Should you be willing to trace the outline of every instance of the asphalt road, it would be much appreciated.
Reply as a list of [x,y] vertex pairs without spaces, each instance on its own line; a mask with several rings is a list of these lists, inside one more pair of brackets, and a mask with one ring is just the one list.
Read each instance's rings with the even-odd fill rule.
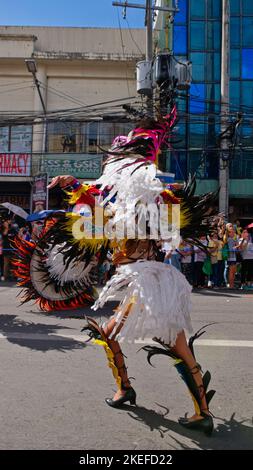
[[0,350],[1,354],[0,449],[127,449],[131,450],[212,449],[253,449],[253,294],[246,294],[239,291],[228,292],[222,291],[218,292],[203,290],[192,294],[192,312],[193,325],[196,330],[207,323],[214,322],[195,346],[197,359],[204,370],[209,369],[212,374],[212,388],[218,390],[212,402],[211,411],[216,415],[214,436],[209,438],[198,432],[186,430],[177,423],[177,417],[193,411],[191,399],[169,358],[159,356],[153,360],[155,368],[149,367],[144,351],[136,352],[143,344],[123,345],[130,376],[136,377],[133,384],[137,394],[137,407],[126,405],[120,410],[112,409],[105,404],[104,398],[112,395],[115,387],[102,347],[84,343],[85,337],[80,332],[84,322],[84,315],[107,316],[111,313],[114,303],[101,312],[91,313],[90,309],[54,314],[42,314],[31,304],[19,307],[16,297],[18,290],[13,284],[0,283]]

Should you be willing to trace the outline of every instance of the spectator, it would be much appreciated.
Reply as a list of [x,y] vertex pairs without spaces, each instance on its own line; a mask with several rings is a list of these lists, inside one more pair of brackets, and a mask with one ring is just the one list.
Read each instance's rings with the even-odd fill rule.
[[234,281],[235,283],[236,265],[237,264],[236,257],[236,253],[239,248],[239,240],[237,234],[236,234],[232,223],[228,223],[226,226],[226,231],[224,237],[224,243],[226,243],[228,248],[228,257],[227,261],[228,271],[228,287],[233,290],[235,286]]
[[244,288],[249,289],[253,288],[253,243],[251,238],[246,228],[242,232],[242,236],[239,242],[240,242],[239,248],[240,248],[242,256],[241,282],[241,288]]
[[181,265],[182,273],[183,273],[190,284],[193,284],[193,277],[192,262],[192,258],[193,250],[192,246],[185,241],[183,239],[179,247],[178,251],[181,256]]
[[31,235],[30,231],[29,226],[27,226],[20,228],[20,229],[18,233],[19,237],[24,240],[29,241],[31,240]]
[[236,220],[234,226],[235,233],[240,237],[241,237],[243,229],[242,230],[241,224],[239,220]]
[[171,246],[168,242],[164,242],[163,245],[163,249],[165,253],[164,262],[164,263],[169,264],[170,264],[175,267],[181,272],[181,261],[180,263],[181,257],[178,250],[176,249],[172,250],[171,247]]
[[217,237],[218,243],[218,250],[217,259],[218,263],[217,270],[217,286],[220,287],[226,286],[225,285],[224,273],[225,267],[225,262],[223,258],[223,251],[222,253],[223,245],[223,241]]
[[162,252],[163,250],[165,254],[164,259],[164,263],[167,264],[171,264],[171,260],[170,262],[172,252],[170,243],[169,243],[165,241],[164,243],[163,241],[162,248]]
[[211,280],[211,285],[215,287],[218,287],[218,262],[219,242],[217,234],[218,233],[214,233],[209,236],[208,250],[210,254],[212,268],[212,272],[210,280]]
[[4,263],[3,272],[3,276],[5,280],[10,280],[11,275],[10,274],[10,266],[11,254],[12,248],[10,242],[11,226],[12,222],[11,218],[7,218],[3,223],[2,228],[2,237],[3,255]]
[[[195,283],[196,287],[201,288],[205,287],[205,275],[203,271],[203,268],[204,262],[207,256],[207,253],[202,249],[195,245],[194,250],[194,267]],[[205,235],[202,235],[199,240],[203,246],[207,246],[207,240]]]

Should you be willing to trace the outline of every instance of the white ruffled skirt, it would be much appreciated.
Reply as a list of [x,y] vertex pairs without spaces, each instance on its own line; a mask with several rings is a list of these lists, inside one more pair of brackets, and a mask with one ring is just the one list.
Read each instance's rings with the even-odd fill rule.
[[[123,297],[115,314],[111,318],[116,319],[116,325],[110,337],[118,340],[123,339],[130,341],[155,337],[161,338],[167,344],[174,345],[178,333],[185,329],[192,333],[192,328],[190,316],[190,296],[192,288],[184,276],[177,269],[170,265],[155,261],[141,260],[131,264],[121,265],[116,271],[115,275],[111,278],[103,289],[98,299],[95,303],[92,308],[96,310],[104,305],[108,300],[115,300],[116,295],[122,290]],[[120,325],[123,325],[119,333],[115,335]]]

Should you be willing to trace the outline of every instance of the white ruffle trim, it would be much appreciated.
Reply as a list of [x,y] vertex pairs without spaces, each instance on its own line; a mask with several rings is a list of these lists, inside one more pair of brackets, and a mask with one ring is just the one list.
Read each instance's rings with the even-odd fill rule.
[[138,339],[157,337],[162,338],[165,343],[173,345],[176,340],[177,334],[185,328],[192,333],[192,328],[190,316],[190,295],[192,288],[184,276],[173,266],[154,261],[141,260],[134,263],[120,266],[117,270],[115,275],[111,278],[103,289],[98,299],[95,303],[92,308],[96,310],[101,307],[109,300],[114,300],[119,291],[124,288],[122,300],[117,311],[111,318],[115,318],[116,322],[115,328],[111,335],[112,337],[116,329],[124,316],[129,304],[133,304],[129,314],[120,332],[116,338],[117,340],[124,339],[131,341]]

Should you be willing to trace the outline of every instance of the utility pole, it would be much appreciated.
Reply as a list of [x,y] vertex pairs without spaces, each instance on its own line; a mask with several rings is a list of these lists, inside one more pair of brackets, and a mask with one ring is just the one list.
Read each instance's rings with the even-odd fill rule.
[[[145,5],[143,4],[128,3],[128,1],[113,1],[112,4],[114,6],[120,6],[124,8],[124,9],[129,8],[133,8],[144,9],[146,12],[145,27],[146,25],[146,61],[152,62],[153,58],[153,11],[175,12],[179,12],[178,8],[172,8],[157,6],[153,6],[152,0],[146,0]],[[153,114],[153,92],[152,88],[150,92],[147,96],[147,104],[148,114],[152,116]]]
[[[230,38],[229,34],[230,18],[230,0],[222,0],[222,39],[221,62],[221,114],[222,118],[221,123],[221,135],[228,128],[229,122],[229,93],[230,71]],[[229,166],[230,156],[229,141],[225,134],[224,138],[221,141],[220,147],[219,168],[219,184],[220,188],[219,197],[219,212],[224,213],[226,219],[228,219],[229,211]]]
[[152,10],[151,11],[152,5],[152,0],[146,0],[146,50],[146,60],[151,61],[152,61],[153,57],[153,39],[152,35],[153,31],[153,27]]
[[[44,99],[45,99],[45,92],[43,97],[42,94],[40,86],[40,82],[37,77],[38,70],[37,69],[37,65],[35,59],[31,58],[29,59],[25,59],[25,63],[27,67],[27,70],[32,74],[34,83],[36,87],[38,94],[40,106],[42,108],[43,112],[43,133],[42,144],[42,148],[38,149],[38,150],[44,154],[46,151],[46,138],[47,122],[47,118],[46,113],[47,115],[46,107]],[[38,134],[40,131],[40,127],[38,124],[37,130]],[[37,107],[36,105],[36,111],[38,111],[39,106]],[[33,128],[36,129],[36,126]],[[42,76],[44,75],[42,72]]]
[[[151,7],[152,9],[152,0],[146,0],[146,22],[145,20],[146,28],[146,60],[152,63],[153,57],[153,17]],[[151,89],[150,94],[150,96],[147,96],[147,107],[148,115],[153,116],[153,89]]]

